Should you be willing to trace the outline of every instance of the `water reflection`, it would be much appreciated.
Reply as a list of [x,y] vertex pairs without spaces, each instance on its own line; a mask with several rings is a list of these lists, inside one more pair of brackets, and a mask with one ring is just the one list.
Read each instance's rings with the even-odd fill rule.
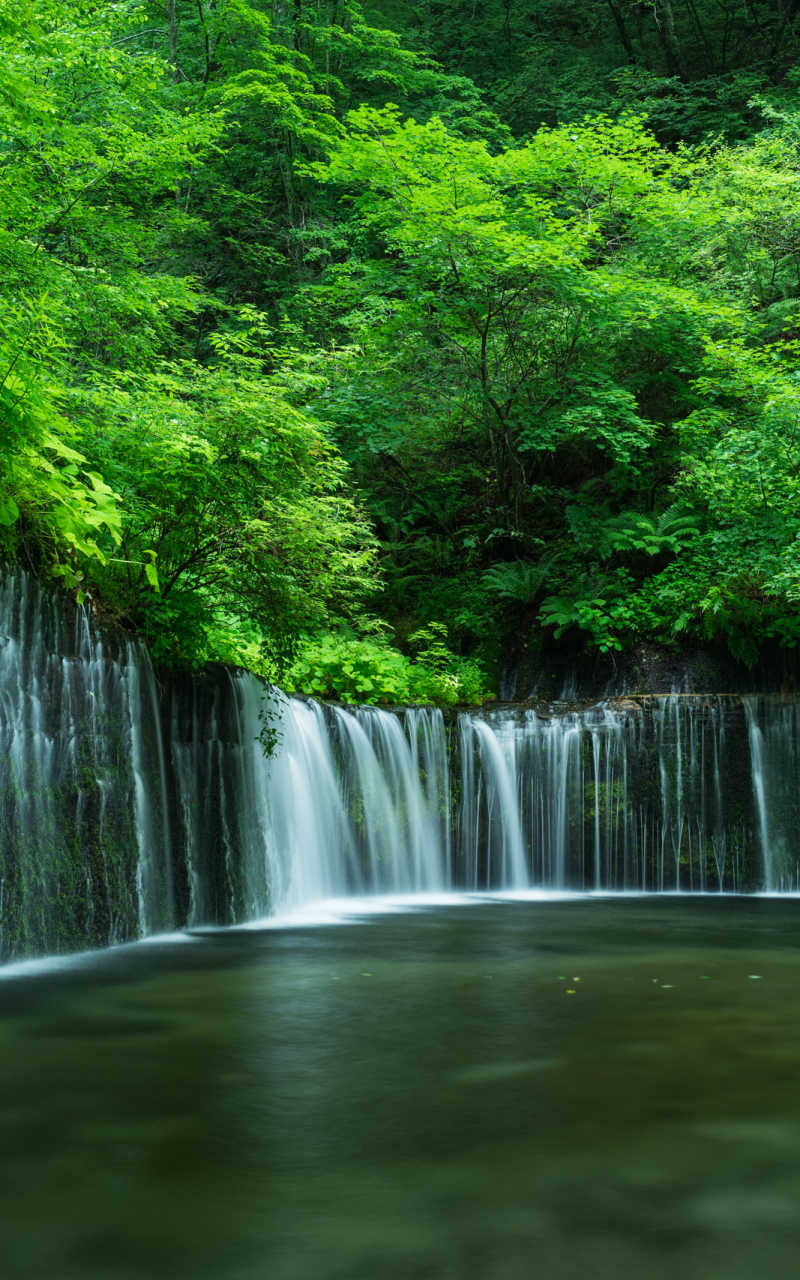
[[793,1275],[800,1245],[800,1135],[797,902],[773,900],[631,898],[443,906],[333,928],[210,934],[184,945],[140,947],[55,973],[24,975],[0,985],[0,1243],[7,1280],[264,1280],[530,1280],[641,1279],[740,1280]]

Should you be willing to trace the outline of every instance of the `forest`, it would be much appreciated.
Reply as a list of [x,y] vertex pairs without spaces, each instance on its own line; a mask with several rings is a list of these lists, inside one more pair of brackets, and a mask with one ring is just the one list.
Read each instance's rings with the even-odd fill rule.
[[497,693],[503,663],[539,647],[565,645],[608,662],[635,644],[720,646],[750,668],[766,646],[794,649],[800,628],[800,0],[366,0],[0,0],[0,559],[68,592],[103,622],[142,638],[159,669],[231,662],[297,691],[357,702],[477,703]]

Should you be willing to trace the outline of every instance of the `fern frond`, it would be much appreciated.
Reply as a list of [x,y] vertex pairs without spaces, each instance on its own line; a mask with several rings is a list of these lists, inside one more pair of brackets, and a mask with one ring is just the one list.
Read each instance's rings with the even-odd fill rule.
[[486,571],[482,577],[483,585],[504,599],[514,600],[523,603],[532,603],[548,579],[552,557],[544,557],[537,564],[519,562],[497,564]]
[[661,538],[673,540],[677,545],[681,545],[699,533],[702,522],[702,515],[691,510],[682,507],[678,504],[673,504],[661,514],[658,523],[658,533]]

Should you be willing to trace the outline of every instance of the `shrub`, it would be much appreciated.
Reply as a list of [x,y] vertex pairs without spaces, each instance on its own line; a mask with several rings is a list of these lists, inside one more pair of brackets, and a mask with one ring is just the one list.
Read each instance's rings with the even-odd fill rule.
[[373,704],[380,702],[395,703],[410,701],[409,663],[401,653],[384,644],[369,640],[345,639],[332,634],[320,639],[306,642],[287,674],[287,684],[292,690],[317,697],[332,698],[346,702]]
[[430,703],[438,705],[452,705],[465,702],[480,703],[488,696],[483,669],[477,661],[453,655],[444,642],[445,626],[434,623],[427,629],[416,633],[409,641],[420,649],[414,663],[393,647],[378,641],[329,635],[305,641],[286,675],[287,689],[316,697],[363,704]]
[[485,685],[485,674],[478,660],[455,656],[445,644],[447,630],[444,624],[435,622],[409,636],[409,644],[417,650],[416,662],[411,668],[411,692],[415,701],[447,705],[462,703],[481,703],[489,696]]

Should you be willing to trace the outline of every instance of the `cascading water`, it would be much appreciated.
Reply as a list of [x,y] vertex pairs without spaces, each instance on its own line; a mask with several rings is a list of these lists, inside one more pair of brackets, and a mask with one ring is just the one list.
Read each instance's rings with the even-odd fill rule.
[[751,770],[751,782],[759,844],[763,854],[765,888],[772,891],[800,892],[800,738],[800,702],[748,697],[742,699],[748,730]]
[[[173,706],[171,755],[174,760],[187,843],[186,858],[190,879],[190,921],[260,918],[275,910],[325,898],[385,892],[410,893],[442,889],[447,880],[447,763],[442,712],[413,709],[403,717],[367,708],[348,713],[272,693],[281,727],[279,751],[267,760],[258,740],[264,686],[250,674],[229,678],[236,709],[235,737],[227,745],[220,737],[218,694],[212,704],[206,740],[201,732],[194,689],[191,726],[177,702]],[[209,867],[223,866],[223,910],[215,913],[209,903]],[[235,830],[227,816],[236,815]]]
[[[749,758],[742,758],[744,727],[741,699],[673,697],[610,704],[557,713],[497,711],[482,719],[464,714],[460,723],[463,813],[459,826],[466,885],[538,886],[614,891],[696,891],[760,888],[760,874],[746,854],[754,845],[754,817],[750,797]],[[750,713],[770,721],[771,705],[760,699]],[[480,744],[478,763],[468,747],[475,734]],[[503,847],[505,857],[492,860],[490,851]],[[782,739],[776,734],[774,752]]]
[[[145,650],[125,637],[102,639],[85,607],[68,614],[61,599],[18,572],[0,580],[0,956],[5,959],[114,943],[173,928],[255,920],[323,899],[368,895],[543,888],[606,891],[798,891],[800,884],[800,703],[769,697],[677,696],[617,699],[598,705],[500,709],[456,714],[427,708],[394,709],[329,707],[283,695],[247,673],[219,667],[157,683]],[[268,759],[260,741],[266,699],[280,740]]]
[[[517,757],[519,738],[511,722],[500,722],[494,729],[485,720],[464,716],[462,720],[461,746],[462,750],[462,799],[470,818],[463,826],[468,835],[461,853],[465,870],[465,884],[473,888],[494,884],[509,889],[527,888],[531,880],[525,856],[519,802],[519,781]],[[474,761],[471,757],[476,747],[478,758],[477,781]]]
[[165,819],[164,771],[152,670],[145,652],[123,640],[113,655],[93,633],[87,613],[80,609],[69,627],[53,596],[20,572],[0,581],[0,955],[36,954],[118,942],[171,926],[172,896],[168,825]]

